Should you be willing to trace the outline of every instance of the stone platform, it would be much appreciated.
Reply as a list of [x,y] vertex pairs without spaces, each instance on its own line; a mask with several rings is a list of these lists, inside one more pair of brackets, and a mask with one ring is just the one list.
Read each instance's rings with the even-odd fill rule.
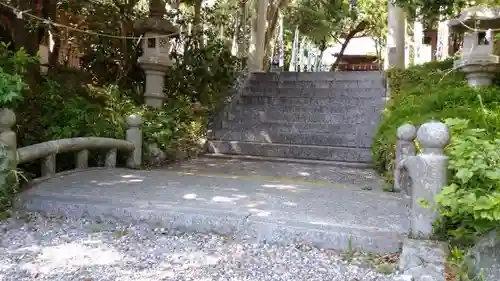
[[76,217],[86,216],[127,221],[145,220],[155,225],[191,232],[213,232],[239,239],[247,239],[281,244],[304,243],[326,248],[344,250],[352,247],[366,251],[384,253],[399,251],[409,226],[406,200],[398,195],[381,191],[381,180],[370,170],[322,165],[222,159],[201,158],[167,168],[154,170],[92,169],[61,174],[37,184],[20,194],[17,200],[17,208]]

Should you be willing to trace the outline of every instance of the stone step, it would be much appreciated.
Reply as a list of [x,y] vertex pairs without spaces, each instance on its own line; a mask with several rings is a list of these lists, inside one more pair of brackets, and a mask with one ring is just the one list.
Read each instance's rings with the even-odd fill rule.
[[256,156],[244,155],[226,154],[210,153],[206,153],[202,156],[207,159],[224,160],[235,161],[233,160],[248,161],[258,161],[276,163],[298,164],[302,164],[320,166],[328,166],[339,167],[344,168],[344,167],[360,169],[366,169],[370,170],[374,168],[372,163],[358,163],[354,162],[332,161],[318,160],[302,159],[286,158],[270,157]]
[[288,158],[335,161],[365,163],[370,163],[372,158],[371,149],[365,148],[353,148],[326,146],[304,145],[279,144],[252,142],[225,141],[208,140],[207,145],[208,153],[225,154],[246,155],[267,157]]
[[235,114],[246,110],[250,111],[263,112],[271,111],[284,112],[309,113],[313,114],[320,113],[326,114],[333,113],[340,113],[360,111],[364,111],[372,113],[374,112],[378,115],[380,115],[385,103],[381,102],[377,104],[365,103],[367,104],[344,103],[320,104],[311,105],[298,102],[294,104],[246,104],[239,102],[241,103],[236,103],[229,108],[227,108],[228,112]]
[[263,82],[268,81],[337,81],[348,81],[371,80],[384,80],[385,76],[384,72],[376,71],[353,71],[351,72],[279,72],[281,73],[260,72],[252,73],[251,80]]
[[352,147],[371,148],[372,137],[368,135],[360,134],[356,132],[340,134],[338,133],[314,133],[310,134],[296,133],[280,133],[267,130],[257,130],[239,131],[219,129],[210,131],[209,138],[213,140],[228,141],[256,142],[265,143],[293,144],[325,146]]
[[[213,166],[211,162],[188,162],[177,168],[145,170],[115,169],[92,169],[76,171],[41,181],[33,188],[26,189],[14,199],[17,209],[67,217],[117,221],[123,224],[146,223],[153,227],[190,233],[216,233],[235,241],[296,246],[303,245],[328,249],[369,252],[384,254],[398,252],[404,239],[408,236],[409,223],[408,200],[397,194],[379,192],[381,181],[373,171],[317,165],[266,163],[251,163],[239,161],[218,161]],[[335,280],[355,280],[348,277]],[[374,190],[367,191],[366,186]]]
[[277,121],[271,121],[261,122],[253,120],[247,120],[246,122],[239,120],[232,121],[222,120],[221,123],[222,124],[221,128],[226,129],[237,130],[235,131],[251,130],[264,131],[276,133],[294,133],[309,134],[313,133],[340,134],[351,134],[355,133],[364,134],[371,137],[376,128],[377,120],[373,120],[374,124],[352,124],[334,123],[332,124],[320,122],[299,122]]
[[303,97],[290,97],[280,96],[260,95],[262,96],[254,95],[242,95],[236,102],[236,104],[245,105],[258,105],[263,106],[267,105],[278,106],[286,106],[288,105],[306,107],[328,106],[337,107],[365,107],[371,108],[375,107],[379,108],[385,106],[386,101],[385,98],[375,98],[365,99],[347,98],[343,99],[335,98],[325,98]]
[[255,90],[290,89],[300,90],[315,89],[323,89],[333,91],[341,91],[352,90],[350,91],[373,89],[385,89],[384,83],[381,81],[295,81],[283,82],[275,81],[269,82],[249,81],[246,87]]
[[386,98],[386,89],[384,88],[369,87],[363,88],[344,88],[338,89],[313,87],[315,86],[301,88],[293,87],[283,87],[260,85],[248,86],[244,88],[241,94],[243,96],[260,96],[283,97],[298,97],[302,98],[306,97],[311,98],[345,98],[349,99],[354,98],[366,98],[370,99],[381,98]]
[[289,111],[279,107],[251,106],[245,106],[236,107],[226,113],[224,117],[228,121],[238,121],[242,122],[253,121],[263,122],[270,121],[308,122],[339,123],[352,124],[371,123],[379,121],[382,107],[378,108],[368,107],[361,108],[357,107],[346,107],[342,105],[338,105],[334,107],[326,107],[319,112],[313,111],[311,107],[297,108],[292,110],[288,107]]

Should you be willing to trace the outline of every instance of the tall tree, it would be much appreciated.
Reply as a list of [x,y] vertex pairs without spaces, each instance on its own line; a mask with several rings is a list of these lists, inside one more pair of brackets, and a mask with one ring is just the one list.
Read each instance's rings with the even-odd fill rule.
[[298,0],[288,9],[288,24],[290,28],[298,27],[300,32],[311,40],[323,52],[331,44],[335,42],[341,42],[341,47],[339,53],[332,67],[333,71],[337,67],[350,41],[355,37],[368,35],[374,37],[379,44],[384,44],[385,38],[387,6],[386,0],[362,0],[358,1],[338,0],[333,1],[325,0]]
[[264,57],[272,39],[274,36],[277,28],[280,11],[287,7],[289,0],[253,0],[254,2],[253,9],[251,9],[252,16],[251,27],[251,43],[249,47],[249,51],[248,64],[251,69],[257,71],[262,71],[263,67]]
[[479,5],[483,4],[493,6],[499,6],[500,2],[497,0],[478,0],[474,1],[464,0],[389,0],[398,6],[405,8],[407,15],[413,19],[417,18],[427,23],[433,23],[437,21],[455,16],[463,9],[475,5]]

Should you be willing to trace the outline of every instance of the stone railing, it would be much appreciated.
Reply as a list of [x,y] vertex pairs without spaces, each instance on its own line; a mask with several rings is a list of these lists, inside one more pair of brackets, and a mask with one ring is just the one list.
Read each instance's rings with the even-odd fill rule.
[[[403,125],[398,128],[397,133],[398,140],[396,146],[396,168],[394,172],[394,188],[397,192],[402,190],[406,192],[410,198],[410,230],[412,238],[423,239],[427,239],[431,238],[433,229],[433,222],[438,218],[439,214],[435,206],[435,197],[447,183],[447,174],[448,158],[444,153],[444,149],[449,142],[450,138],[450,133],[448,127],[443,123],[435,121],[431,121],[422,125],[417,129],[415,126],[408,124]],[[417,155],[416,151],[415,140],[419,143],[420,151]],[[421,200],[427,201],[431,206],[421,206]]]
[[41,176],[46,177],[53,176],[56,172],[56,155],[60,153],[75,152],[76,156],[75,169],[82,169],[88,168],[88,164],[89,150],[107,150],[105,161],[105,167],[111,168],[116,166],[118,150],[128,153],[127,163],[127,167],[132,168],[139,168],[142,163],[142,131],[140,127],[142,123],[141,117],[137,115],[131,115],[126,117],[126,122],[128,126],[126,133],[126,140],[122,140],[110,138],[92,137],[82,137],[54,140],[36,144],[20,148],[17,147],[17,137],[13,129],[16,121],[16,117],[13,111],[8,109],[0,109],[0,141],[5,145],[7,152],[7,156],[17,165],[40,159],[42,159]]

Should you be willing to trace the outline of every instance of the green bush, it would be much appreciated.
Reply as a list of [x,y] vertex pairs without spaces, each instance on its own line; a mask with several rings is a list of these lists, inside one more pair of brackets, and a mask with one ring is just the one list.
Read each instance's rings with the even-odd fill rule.
[[[182,56],[175,54],[176,62],[167,74],[165,84],[165,93],[167,97],[164,107],[160,109],[149,108],[140,104],[137,97],[142,96],[142,88],[121,88],[116,85],[102,84],[89,72],[61,68],[44,77],[36,90],[29,91],[25,99],[16,111],[18,122],[19,145],[24,146],[56,139],[89,136],[123,138],[126,127],[123,117],[133,112],[143,115],[144,121],[143,127],[145,143],[155,143],[167,153],[168,159],[175,160],[179,154],[190,156],[200,151],[198,140],[204,135],[208,119],[218,104],[224,101],[237,74],[239,62],[230,52],[226,45],[220,41],[215,40],[201,48],[195,44],[185,49]],[[74,154],[58,156],[57,170],[64,170],[74,168]],[[31,174],[38,175],[40,171],[36,162],[22,166]],[[95,165],[103,160],[95,155],[91,159]],[[136,81],[135,84],[142,84],[143,81]]]
[[392,171],[394,167],[396,131],[399,126],[405,123],[419,125],[430,120],[446,121],[452,129],[451,142],[446,151],[449,158],[450,183],[436,198],[441,215],[434,228],[440,236],[459,243],[468,243],[470,239],[487,231],[500,223],[500,155],[498,149],[500,142],[500,88],[496,82],[493,86],[474,89],[468,86],[463,74],[452,70],[452,59],[442,62],[435,62],[402,70],[389,70],[388,80],[391,91],[391,96],[377,131],[372,149],[376,167],[381,172],[385,172],[388,180],[392,181]]
[[500,134],[493,134],[484,129],[471,128],[468,120],[460,119],[449,119],[445,121],[451,128],[453,138],[446,151],[450,158],[449,169],[451,173],[450,182],[436,197],[441,216],[436,228],[441,235],[447,237],[456,242],[461,243],[472,242],[474,238],[500,225]]
[[[443,120],[449,118],[461,118],[470,120],[470,126],[477,128],[487,128],[493,133],[500,130],[500,87],[496,86],[478,89],[478,90],[468,87],[463,74],[452,70],[452,59],[441,62],[434,62],[401,70],[388,70],[388,79],[390,90],[390,99],[383,113],[382,120],[375,135],[372,148],[374,163],[377,170],[382,173],[393,170],[395,155],[396,131],[399,126],[405,123],[418,125],[430,120]],[[386,172],[388,180],[392,180],[392,172]]]
[[[0,108],[8,108],[13,109],[23,98],[23,93],[28,90],[28,86],[24,79],[31,64],[37,61],[37,58],[28,56],[23,49],[16,51],[16,52],[9,50],[9,45],[2,42],[0,45]],[[15,160],[13,161],[7,146],[1,141],[7,141],[3,138],[0,142],[0,215],[5,210],[11,206],[12,197],[18,189],[19,185],[19,178],[20,174],[17,172]]]

